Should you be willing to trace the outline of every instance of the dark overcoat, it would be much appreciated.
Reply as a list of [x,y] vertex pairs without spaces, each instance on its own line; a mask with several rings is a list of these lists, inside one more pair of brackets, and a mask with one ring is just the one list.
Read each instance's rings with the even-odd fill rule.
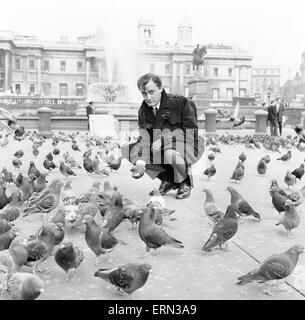
[[[144,100],[138,112],[138,121],[140,132],[140,136],[137,143],[131,145],[130,156],[130,162],[135,163],[137,159],[141,159],[148,163],[158,164],[163,163],[163,150],[174,149],[180,152],[184,159],[187,165],[191,165],[197,162],[204,152],[204,139],[198,135],[198,129],[196,115],[196,111],[194,108],[194,102],[192,102],[185,97],[178,95],[167,94],[163,89],[159,109],[156,116],[154,115],[153,108],[148,106]],[[161,138],[162,144],[161,151],[153,155],[151,151],[151,145],[157,138]]]

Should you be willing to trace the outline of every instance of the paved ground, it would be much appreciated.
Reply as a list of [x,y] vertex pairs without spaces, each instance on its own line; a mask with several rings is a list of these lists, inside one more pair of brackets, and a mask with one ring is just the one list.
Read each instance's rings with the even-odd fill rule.
[[[111,262],[107,265],[101,263],[100,267],[109,267],[131,262],[149,261],[152,265],[152,274],[143,288],[135,292],[134,298],[139,299],[264,299],[305,299],[305,255],[301,256],[294,274],[289,277],[288,282],[294,287],[286,286],[287,291],[278,293],[274,298],[263,293],[263,288],[257,285],[241,286],[234,285],[238,276],[247,272],[258,266],[256,259],[260,261],[275,253],[283,252],[295,243],[305,244],[305,224],[303,220],[299,227],[293,232],[295,240],[288,240],[282,226],[275,226],[278,216],[272,205],[268,191],[271,179],[276,178],[281,186],[285,188],[283,180],[286,170],[298,167],[304,160],[305,154],[293,149],[291,163],[285,164],[275,161],[279,155],[263,150],[249,150],[239,146],[232,147],[221,146],[222,154],[217,154],[215,165],[217,169],[216,175],[209,181],[201,174],[207,165],[207,152],[193,169],[195,185],[191,198],[183,200],[176,200],[174,191],[165,196],[167,207],[175,209],[176,221],[167,221],[164,229],[171,235],[182,241],[185,246],[184,250],[167,247],[158,250],[157,255],[142,259],[146,247],[139,237],[137,230],[129,230],[130,226],[129,222],[123,222],[115,232],[115,236],[128,244],[117,247],[111,255]],[[56,265],[53,256],[41,266],[49,268],[41,277],[46,283],[45,291],[39,299],[128,299],[113,295],[113,288],[100,279],[93,276],[96,269],[94,265],[95,257],[85,244],[83,231],[71,233],[68,230],[65,237],[84,250],[85,258],[74,281],[68,284],[63,283],[65,273]],[[231,243],[229,252],[217,250],[207,253],[200,250],[202,246],[209,236],[212,228],[203,212],[204,195],[203,188],[209,188],[213,193],[217,203],[224,211],[230,200],[229,193],[225,190],[228,185],[235,187],[261,215],[263,219],[260,223],[254,219],[246,218],[240,223],[238,232]],[[123,194],[133,199],[144,201],[149,199],[148,192],[159,184],[157,180],[153,181],[146,176],[139,180],[135,180],[130,177],[130,164],[124,161],[118,173],[114,173],[108,178],[113,185],[117,185]],[[13,153],[22,147],[26,155],[21,159],[24,164],[21,171],[26,173],[28,169],[27,162],[33,159],[30,143],[12,141],[7,147],[1,150],[0,169],[4,166],[13,171],[11,162]],[[76,195],[89,188],[94,181],[102,181],[108,179],[86,173],[79,169],[72,185]],[[20,227],[21,235],[26,237],[35,232],[40,227],[40,216],[35,214],[29,217],[17,220],[16,225]],[[247,154],[245,179],[237,185],[229,180],[239,155],[243,151]],[[271,159],[266,176],[257,176],[256,165],[259,159],[266,154],[270,155]],[[60,144],[61,153],[55,161],[59,163],[66,149],[80,162],[85,146],[81,144],[82,153],[71,150],[70,143]],[[51,141],[47,141],[40,149],[40,155],[34,160],[38,169],[42,169],[42,159],[51,148]],[[60,174],[56,172],[49,175],[49,182]],[[300,205],[299,210],[304,217],[305,205]],[[301,188],[305,183],[299,182],[295,188]],[[27,273],[31,269],[24,267]],[[247,133],[240,130],[238,134]]]

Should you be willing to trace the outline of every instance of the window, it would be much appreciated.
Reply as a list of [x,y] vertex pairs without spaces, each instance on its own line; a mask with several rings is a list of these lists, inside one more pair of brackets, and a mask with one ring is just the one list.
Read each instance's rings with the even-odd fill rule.
[[228,77],[232,77],[232,68],[228,68]]
[[170,64],[165,64],[165,74],[170,74]]
[[43,68],[42,66],[43,71],[44,71],[48,72],[49,70],[49,61],[48,60],[44,60],[43,63]]
[[48,96],[51,95],[51,83],[42,83],[42,88],[43,94],[44,96]]
[[96,60],[95,58],[91,58],[90,61],[90,66],[91,72],[97,72],[98,70]]
[[61,61],[60,64],[61,71],[64,72],[66,71],[66,61]]
[[226,99],[231,100],[233,99],[233,88],[227,88],[226,91]]
[[29,93],[30,95],[35,94],[35,84],[30,84],[29,87]]
[[212,99],[214,100],[219,98],[219,89],[217,88],[213,88],[212,91]]
[[3,92],[4,88],[5,74],[4,72],[0,72],[0,90],[2,90]]
[[188,62],[188,64],[186,64],[186,68],[185,73],[186,75],[190,75],[191,70],[191,66]]
[[15,91],[17,95],[21,93],[21,84],[15,84]]
[[35,61],[32,59],[30,59],[29,62],[29,70],[35,70]]
[[15,61],[15,69],[16,71],[20,71],[21,69],[21,62],[20,58],[16,58]]
[[68,84],[66,83],[60,83],[59,86],[59,95],[62,96],[67,96],[68,94]]
[[77,72],[82,72],[83,70],[83,62],[82,61],[78,61],[77,64]]
[[214,68],[214,77],[218,77],[218,68]]
[[84,84],[76,84],[76,96],[83,96],[84,94]]
[[240,89],[239,95],[241,98],[246,97],[246,89]]
[[151,73],[154,73],[155,71],[155,64],[153,63],[151,63],[149,69]]

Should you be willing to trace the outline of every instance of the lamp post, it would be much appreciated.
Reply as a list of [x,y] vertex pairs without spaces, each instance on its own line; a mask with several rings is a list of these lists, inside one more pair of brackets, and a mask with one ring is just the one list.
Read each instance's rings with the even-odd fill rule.
[[289,97],[288,102],[289,100],[289,106],[291,103],[291,79],[290,72],[291,74],[291,69],[288,70],[289,74]]

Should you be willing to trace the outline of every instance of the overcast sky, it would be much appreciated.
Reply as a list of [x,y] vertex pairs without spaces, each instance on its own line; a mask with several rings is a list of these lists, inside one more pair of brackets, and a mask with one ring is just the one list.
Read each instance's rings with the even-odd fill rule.
[[193,0],[128,0],[12,0],[8,1],[1,1],[0,22],[0,30],[12,30],[18,33],[35,35],[42,39],[49,40],[56,40],[61,36],[66,36],[73,41],[77,36],[91,32],[99,26],[104,27],[108,33],[131,43],[137,42],[137,28],[139,17],[154,18],[156,25],[156,43],[162,43],[168,41],[174,44],[177,40],[177,27],[180,21],[186,16],[193,26],[193,42],[205,44],[212,43],[222,43],[236,46],[242,49],[250,50],[253,56],[253,64],[273,64],[280,65],[283,83],[288,77],[288,69],[291,69],[291,77],[300,69],[302,51],[305,51],[305,21],[304,17],[305,1],[301,0]]

